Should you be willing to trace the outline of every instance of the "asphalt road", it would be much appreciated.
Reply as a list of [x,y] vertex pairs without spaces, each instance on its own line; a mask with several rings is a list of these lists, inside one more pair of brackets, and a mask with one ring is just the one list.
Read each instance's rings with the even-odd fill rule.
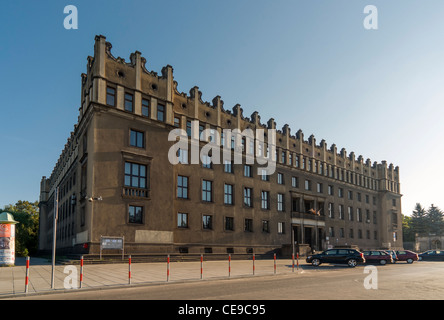
[[67,293],[55,293],[48,295],[33,295],[25,297],[15,298],[21,300],[29,299],[36,300],[301,300],[424,300],[444,300],[444,262],[430,262],[422,261],[411,264],[399,263],[392,265],[370,267],[360,266],[353,268],[342,266],[321,265],[317,268],[308,266],[298,273],[290,274],[257,276],[217,280],[208,280],[177,282],[98,290],[80,290]]

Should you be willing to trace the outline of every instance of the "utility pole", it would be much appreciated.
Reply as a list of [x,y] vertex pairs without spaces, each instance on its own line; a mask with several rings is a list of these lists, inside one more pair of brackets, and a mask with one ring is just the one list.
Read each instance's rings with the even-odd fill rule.
[[54,204],[54,212],[53,217],[54,215],[53,224],[53,239],[52,258],[52,262],[51,283],[51,288],[54,289],[54,284],[55,286],[54,280],[55,270],[55,266],[56,246],[56,233],[57,229],[58,211],[58,206],[59,188],[57,187],[55,191]]

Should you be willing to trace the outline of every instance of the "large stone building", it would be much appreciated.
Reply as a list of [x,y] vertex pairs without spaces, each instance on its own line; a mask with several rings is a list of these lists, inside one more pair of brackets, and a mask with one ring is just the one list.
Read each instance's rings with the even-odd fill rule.
[[[259,163],[190,164],[190,153],[180,152],[182,163],[174,165],[169,161],[168,152],[175,141],[169,141],[169,132],[177,127],[183,129],[191,140],[196,140],[205,128],[216,137],[226,129],[263,129],[266,133],[277,128],[274,119],[263,125],[257,112],[246,118],[239,104],[227,111],[219,95],[210,103],[202,101],[198,87],[192,88],[188,94],[178,92],[172,66],[164,66],[160,75],[146,69],[145,60],[138,51],[131,54],[129,62],[111,55],[111,45],[104,36],[95,36],[94,57],[87,58],[87,73],[82,75],[81,103],[78,120],[50,177],[41,180],[39,248],[44,251],[52,249],[55,190],[59,188],[57,231],[57,249],[67,252],[98,253],[101,236],[124,236],[125,252],[142,253],[263,253],[287,247],[294,241],[301,253],[308,248],[319,250],[334,246],[356,246],[360,248],[402,248],[401,199],[398,167],[385,163],[373,163],[343,149],[338,151],[335,145],[328,147],[324,139],[318,144],[313,135],[306,140],[301,129],[293,135],[288,125],[276,131],[276,152],[267,152],[277,158],[276,171],[270,176],[258,174]],[[242,145],[247,155],[252,145],[243,138]],[[202,140],[201,147],[208,142]]]

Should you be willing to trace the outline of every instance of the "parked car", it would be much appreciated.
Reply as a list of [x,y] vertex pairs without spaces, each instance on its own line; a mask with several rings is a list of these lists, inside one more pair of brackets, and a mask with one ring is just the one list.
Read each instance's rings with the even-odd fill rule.
[[393,259],[391,255],[388,252],[380,250],[373,250],[369,251],[364,251],[364,257],[366,261],[366,263],[377,263],[383,265],[387,264],[388,263],[393,263]]
[[401,251],[396,251],[396,254],[398,258],[398,261],[405,261],[410,264],[418,260],[418,254],[408,250],[399,250]]
[[353,249],[330,249],[318,254],[309,255],[306,259],[306,263],[310,263],[314,266],[318,266],[323,263],[340,264],[347,264],[351,267],[354,267],[360,263],[365,263],[365,259],[363,253]]
[[444,261],[444,251],[438,250],[429,250],[422,253],[418,254],[419,260],[430,261]]

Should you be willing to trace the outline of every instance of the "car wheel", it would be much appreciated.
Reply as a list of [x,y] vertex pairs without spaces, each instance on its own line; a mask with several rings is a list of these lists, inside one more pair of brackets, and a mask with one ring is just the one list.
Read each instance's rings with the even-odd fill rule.
[[356,267],[357,263],[357,260],[353,259],[349,259],[347,262],[348,266],[351,267]]
[[312,265],[315,266],[319,266],[321,263],[319,259],[316,258],[312,260]]
[[409,258],[407,260],[408,265],[409,264],[413,263],[413,259]]
[[383,265],[384,265],[388,262],[385,260],[380,260],[380,264]]

